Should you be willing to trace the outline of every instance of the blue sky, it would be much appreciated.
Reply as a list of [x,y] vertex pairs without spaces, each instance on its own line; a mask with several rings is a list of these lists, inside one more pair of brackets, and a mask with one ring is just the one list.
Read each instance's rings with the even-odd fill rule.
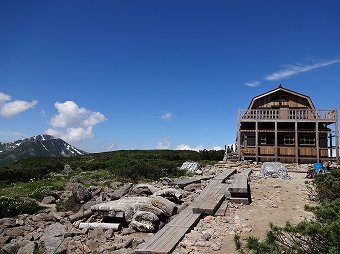
[[340,31],[340,1],[286,0],[219,1],[107,0],[92,1],[80,0],[30,1],[2,0],[0,6],[0,141],[10,141],[43,133],[53,134],[86,151],[96,152],[120,149],[153,149],[157,148],[176,149],[208,149],[222,147],[235,141],[238,108],[246,108],[253,97],[275,88],[280,84],[287,88],[310,96],[318,109],[340,108]]

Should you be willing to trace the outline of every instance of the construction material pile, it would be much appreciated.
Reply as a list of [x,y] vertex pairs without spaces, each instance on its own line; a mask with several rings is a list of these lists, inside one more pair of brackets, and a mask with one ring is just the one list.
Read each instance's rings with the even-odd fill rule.
[[265,162],[262,164],[261,171],[261,177],[265,177],[278,178],[286,179],[290,180],[291,178],[288,174],[288,172],[286,168],[284,167],[282,163],[278,162]]

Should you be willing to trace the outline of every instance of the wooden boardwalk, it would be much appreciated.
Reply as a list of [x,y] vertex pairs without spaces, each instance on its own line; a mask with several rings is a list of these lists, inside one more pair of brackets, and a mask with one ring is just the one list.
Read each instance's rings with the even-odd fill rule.
[[171,182],[168,184],[174,186],[178,186],[179,188],[183,188],[188,185],[191,184],[195,183],[199,183],[203,180],[208,180],[214,177],[211,176],[200,176],[202,177],[192,178],[185,178],[177,181]]
[[200,219],[201,215],[199,214],[193,214],[191,205],[182,211],[178,214],[168,223],[160,230],[149,239],[146,243],[142,244],[140,248],[136,250],[135,254],[136,253],[146,254],[150,253],[157,254],[167,254],[172,252],[175,248],[178,243],[184,236],[188,232],[197,224]]
[[251,202],[251,194],[250,187],[248,182],[249,176],[252,171],[250,169],[246,169],[239,173],[234,175],[232,181],[230,185],[225,192],[225,197],[233,203],[237,203],[250,204]]
[[225,199],[225,193],[227,189],[228,184],[224,182],[237,171],[233,169],[227,169],[224,173],[217,176],[212,179],[207,186],[193,203],[193,211],[194,213],[214,215],[217,210]]
[[188,232],[197,224],[200,219],[202,214],[214,214],[217,210],[225,198],[226,187],[230,185],[225,183],[226,180],[237,171],[229,169],[223,173],[211,179],[208,185],[201,193],[191,206],[189,206],[179,213],[174,218],[136,250],[135,253],[144,254],[168,254],[172,252],[187,232]]

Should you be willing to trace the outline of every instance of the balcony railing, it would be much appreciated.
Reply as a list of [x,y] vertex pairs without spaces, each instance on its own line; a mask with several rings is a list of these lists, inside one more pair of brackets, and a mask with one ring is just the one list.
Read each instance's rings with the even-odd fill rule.
[[260,120],[337,120],[337,109],[328,110],[324,110],[302,109],[289,109],[283,108],[285,109],[258,109],[254,110],[244,109],[240,109],[239,112],[240,120],[249,120],[253,119]]

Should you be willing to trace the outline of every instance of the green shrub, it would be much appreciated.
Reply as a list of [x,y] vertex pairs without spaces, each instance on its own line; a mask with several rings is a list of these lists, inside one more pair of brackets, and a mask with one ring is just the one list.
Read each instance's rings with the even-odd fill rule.
[[16,197],[16,198],[11,197],[7,197],[1,196],[0,199],[0,218],[8,217],[12,217],[17,215],[26,213],[28,214],[32,214],[37,212],[43,209],[44,208],[40,206],[33,200],[20,198]]

